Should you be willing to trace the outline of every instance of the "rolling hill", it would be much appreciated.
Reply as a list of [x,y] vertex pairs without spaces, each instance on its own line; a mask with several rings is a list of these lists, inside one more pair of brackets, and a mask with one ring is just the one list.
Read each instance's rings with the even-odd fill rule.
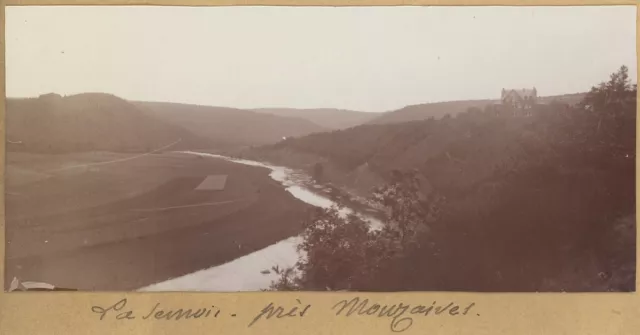
[[363,124],[380,116],[383,113],[364,112],[349,110],[326,108],[306,109],[284,108],[260,108],[253,110],[260,113],[265,113],[282,116],[303,118],[328,129],[344,129]]
[[[433,117],[437,119],[447,115],[454,116],[459,113],[467,111],[469,108],[476,107],[482,109],[489,105],[492,105],[499,102],[499,100],[484,99],[486,100],[476,100],[452,101],[429,103],[407,106],[395,111],[385,113],[367,123],[372,124],[384,124],[423,120]],[[578,103],[584,97],[585,93],[570,94],[542,97],[538,97],[538,102],[542,104],[548,104],[554,101],[559,103],[563,103],[571,105]]]
[[90,151],[147,152],[180,141],[176,146],[184,148],[197,145],[211,145],[207,141],[192,134],[183,128],[163,122],[144,113],[139,108],[127,101],[110,94],[96,93],[85,93],[65,97],[55,94],[48,94],[35,98],[7,98],[6,122],[7,146],[8,151],[50,152],[48,153]]
[[498,100],[468,100],[466,101],[453,101],[429,103],[414,105],[409,105],[397,110],[385,113],[378,117],[368,122],[370,124],[379,124],[398,123],[412,121],[424,120],[432,117],[438,119],[448,114],[452,116],[465,111],[469,108],[474,107],[483,108],[488,105],[494,104]]
[[320,180],[349,189],[362,197],[370,197],[373,187],[392,182],[392,175],[399,173],[417,173],[421,180],[422,193],[439,195],[446,199],[438,208],[439,218],[423,237],[422,246],[387,271],[389,278],[379,279],[386,291],[402,290],[545,291],[578,291],[633,290],[635,279],[635,228],[632,224],[635,213],[635,91],[632,102],[621,103],[604,121],[599,115],[564,104],[536,105],[531,116],[515,116],[508,108],[486,111],[478,109],[446,118],[386,124],[369,124],[347,129],[282,141],[276,144],[245,151],[241,156],[314,172],[316,166],[321,166]]
[[301,118],[280,116],[233,108],[192,105],[188,104],[157,102],[134,102],[136,106],[140,108],[148,115],[184,128],[199,136],[203,137],[218,143],[224,143],[228,146],[249,146],[271,144],[279,141],[286,137],[294,137],[306,135],[313,133],[326,131],[327,129],[307,120]]
[[428,120],[386,124],[367,124],[348,129],[316,134],[288,140],[253,150],[248,150],[245,154],[255,158],[285,165],[293,165],[298,168],[310,169],[317,161],[325,165],[325,173],[330,179],[366,194],[376,184],[364,183],[360,175],[365,174],[378,177],[369,181],[383,182],[389,172],[395,169],[419,169],[437,186],[449,190],[470,185],[490,177],[494,167],[509,161],[510,158],[523,150],[520,144],[524,128],[531,119],[493,117],[461,114],[450,119]]

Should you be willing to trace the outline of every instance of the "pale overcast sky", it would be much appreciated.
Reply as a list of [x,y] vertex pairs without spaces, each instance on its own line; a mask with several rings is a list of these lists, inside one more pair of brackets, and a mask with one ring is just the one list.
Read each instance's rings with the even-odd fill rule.
[[136,100],[167,101],[245,108],[262,107],[332,107],[371,111],[393,110],[411,104],[439,101],[498,97],[502,87],[516,88],[535,87],[542,96],[584,91],[601,81],[623,64],[629,66],[632,80],[636,82],[636,7],[342,7],[60,7],[6,7],[6,59],[7,97],[22,97],[54,92],[65,95],[83,92],[105,92]]

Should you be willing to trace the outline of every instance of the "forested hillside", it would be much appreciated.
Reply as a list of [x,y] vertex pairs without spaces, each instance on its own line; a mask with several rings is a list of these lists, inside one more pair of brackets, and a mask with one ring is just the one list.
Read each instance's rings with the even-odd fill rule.
[[[397,110],[385,113],[367,123],[372,124],[384,124],[423,120],[431,118],[438,119],[447,115],[452,116],[465,112],[470,108],[478,108],[482,109],[500,102],[499,100],[494,100],[487,99],[483,100],[450,101],[420,104],[407,106]],[[570,105],[574,105],[580,102],[585,95],[584,93],[569,94],[552,96],[543,96],[538,98],[539,104],[561,103]]]
[[161,102],[135,102],[135,104],[149,116],[160,119],[167,123],[181,127],[201,137],[206,138],[218,144],[216,148],[224,148],[271,144],[280,141],[283,137],[302,136],[317,132],[325,131],[326,129],[308,120],[302,118],[286,116],[281,116],[233,108]]
[[[606,82],[592,88],[576,106],[558,102],[540,105],[525,113],[494,105],[469,109],[452,117],[386,125],[365,125],[346,130],[297,138],[244,153],[246,155],[312,171],[312,167],[320,165],[325,180],[358,190],[363,195],[371,194],[373,187],[393,183],[398,173],[412,173],[421,180],[420,194],[436,195],[446,200],[438,204],[438,219],[428,225],[428,233],[421,234],[417,244],[392,262],[373,260],[382,271],[368,274],[378,278],[359,289],[373,290],[588,291],[615,290],[633,290],[635,281],[635,139],[637,86],[630,84],[626,67],[622,67]],[[352,289],[360,283],[355,279],[348,284]],[[306,286],[315,280],[306,276]],[[357,238],[348,236],[334,237],[344,239]]]

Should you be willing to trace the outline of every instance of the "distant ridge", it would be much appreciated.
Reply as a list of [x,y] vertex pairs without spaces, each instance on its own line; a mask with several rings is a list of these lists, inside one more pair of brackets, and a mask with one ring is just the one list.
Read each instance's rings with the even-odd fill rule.
[[[374,113],[327,108],[306,109],[284,108],[262,108],[254,110],[164,102],[128,101],[111,94],[101,93],[83,93],[64,97],[54,93],[48,93],[35,98],[8,98],[6,117],[7,151],[62,152],[102,150],[124,152],[144,152],[181,140],[178,148],[201,148],[224,149],[265,145],[277,143],[285,138],[298,137],[335,130],[341,130],[365,124],[383,124],[439,118],[447,114],[455,115],[472,107],[482,108],[498,100],[474,100],[431,103],[408,106],[392,112]],[[541,104],[556,101],[573,105],[581,100],[585,93],[577,93],[539,98]]]
[[424,120],[432,117],[438,119],[448,114],[452,116],[465,111],[469,108],[473,107],[484,108],[484,107],[498,102],[498,100],[468,100],[466,101],[450,101],[410,105],[394,111],[385,113],[379,117],[367,122],[370,124],[377,124],[398,123],[412,121]]
[[223,143],[227,146],[250,146],[276,143],[286,137],[295,137],[329,130],[308,120],[300,118],[281,116],[234,108],[196,105],[177,103],[137,101],[133,103],[146,113],[167,123],[179,126],[190,131],[198,136],[203,137],[218,143]]
[[[497,99],[485,99],[483,100],[467,100],[427,103],[407,106],[391,112],[384,113],[368,122],[368,124],[380,124],[397,123],[422,120],[433,118],[438,119],[448,114],[452,116],[465,111],[470,108],[475,107],[483,109],[485,106],[501,102]],[[574,93],[570,94],[538,97],[538,103],[547,104],[553,101],[573,105],[582,100],[586,93]]]
[[326,128],[335,130],[348,128],[363,124],[380,116],[383,113],[368,112],[331,108],[311,108],[307,109],[285,108],[261,108],[252,110],[261,113],[265,113],[282,116],[303,118]]
[[53,153],[87,151],[146,152],[162,147],[179,140],[180,146],[185,147],[196,145],[205,145],[204,140],[177,126],[168,124],[145,114],[133,104],[114,95],[102,93],[85,93],[63,97],[57,94],[51,93],[35,98],[8,98],[6,116],[7,151],[16,151],[49,152]]

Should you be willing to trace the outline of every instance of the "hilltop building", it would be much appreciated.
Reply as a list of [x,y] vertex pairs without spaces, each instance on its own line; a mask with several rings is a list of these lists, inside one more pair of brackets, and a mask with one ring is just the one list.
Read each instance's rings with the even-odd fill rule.
[[529,109],[533,107],[537,102],[537,91],[535,87],[532,89],[502,89],[501,96],[502,104],[512,107],[520,109]]
[[62,96],[58,94],[54,93],[46,93],[48,94],[43,94],[38,97],[41,99],[51,101],[57,101],[62,99]]

